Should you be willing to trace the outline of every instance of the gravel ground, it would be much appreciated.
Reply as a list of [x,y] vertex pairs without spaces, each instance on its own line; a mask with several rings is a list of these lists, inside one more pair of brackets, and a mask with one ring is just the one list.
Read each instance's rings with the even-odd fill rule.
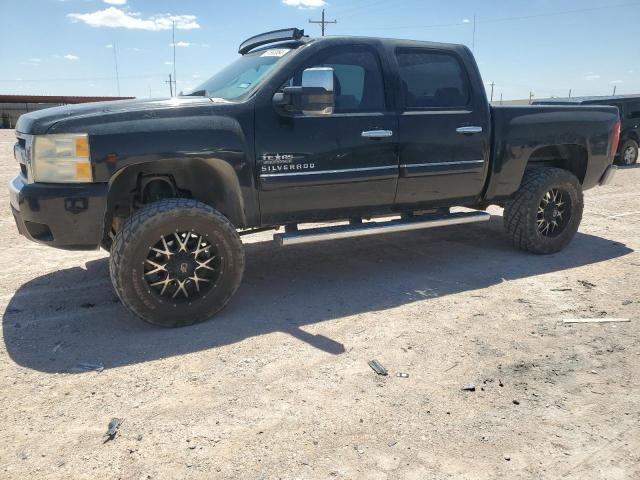
[[[501,209],[490,210],[494,217],[490,223],[279,249],[266,233],[246,237],[247,267],[244,283],[227,308],[213,321],[180,330],[155,329],[130,316],[116,299],[109,281],[106,252],[64,252],[37,245],[19,236],[10,213],[7,188],[1,190],[0,308],[3,314],[0,354],[0,476],[4,479],[44,478],[423,479],[429,478],[640,479],[640,301],[637,296],[640,267],[640,167],[621,170],[613,184],[587,192],[584,223],[572,244],[562,253],[541,257],[513,250],[502,230]],[[12,157],[13,131],[0,130],[0,178],[3,186],[18,170]],[[563,319],[579,317],[624,317],[629,323],[563,324]],[[125,418],[115,439],[105,443],[104,435],[111,417]],[[377,376],[366,362],[375,358],[388,368],[390,376]],[[82,371],[79,364],[104,364],[104,371]],[[468,383],[476,384],[474,392],[461,390]]]

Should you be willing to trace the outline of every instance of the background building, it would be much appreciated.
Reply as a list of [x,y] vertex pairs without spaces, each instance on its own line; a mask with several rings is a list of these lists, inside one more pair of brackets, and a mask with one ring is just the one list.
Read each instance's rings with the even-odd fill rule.
[[133,97],[99,97],[77,96],[46,96],[24,95],[0,95],[0,128],[14,128],[18,118],[22,114],[41,109],[70,104],[89,103],[93,102],[108,101],[135,98]]

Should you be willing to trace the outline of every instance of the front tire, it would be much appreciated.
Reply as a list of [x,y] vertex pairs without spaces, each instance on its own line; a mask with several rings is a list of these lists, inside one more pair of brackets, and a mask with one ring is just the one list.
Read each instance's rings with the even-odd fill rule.
[[198,201],[187,199],[166,199],[146,205],[127,219],[116,236],[111,250],[110,267],[111,280],[119,298],[130,311],[147,322],[164,327],[179,327],[201,322],[210,318],[226,305],[240,284],[244,269],[244,251],[238,233],[228,219],[211,207]]
[[633,139],[629,139],[624,142],[620,149],[620,155],[619,164],[628,166],[636,163],[638,159],[638,153],[639,147],[637,142]]
[[514,244],[519,249],[538,254],[549,254],[558,252],[567,246],[573,238],[579,227],[583,212],[583,197],[582,188],[577,178],[570,172],[557,168],[545,167],[529,169],[525,173],[521,186],[512,199],[506,203],[504,211],[504,225]]

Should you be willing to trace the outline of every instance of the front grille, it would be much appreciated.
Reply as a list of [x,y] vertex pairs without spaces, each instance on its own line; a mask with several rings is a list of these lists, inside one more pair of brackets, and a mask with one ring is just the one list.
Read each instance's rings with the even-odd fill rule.
[[25,178],[23,179],[27,179],[28,175],[27,172],[27,168],[25,164],[21,163],[20,164],[20,169],[21,175]]

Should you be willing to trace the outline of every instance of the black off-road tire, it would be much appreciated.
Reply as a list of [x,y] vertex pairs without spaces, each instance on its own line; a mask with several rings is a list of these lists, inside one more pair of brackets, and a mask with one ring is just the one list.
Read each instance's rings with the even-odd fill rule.
[[[180,327],[204,321],[210,318],[226,305],[241,283],[245,263],[243,246],[237,231],[228,219],[210,206],[191,199],[165,199],[146,205],[126,220],[114,240],[110,259],[110,275],[116,293],[128,310],[149,323],[164,327]],[[162,236],[170,236],[177,231],[195,231],[207,238],[219,254],[219,275],[206,293],[192,300],[185,298],[177,300],[161,296],[155,289],[150,287],[145,276],[145,263],[150,251]]]
[[[568,245],[576,233],[582,218],[584,202],[581,184],[572,173],[561,169],[549,167],[531,168],[525,172],[521,186],[512,199],[506,203],[503,216],[505,229],[510,236],[515,247],[536,254],[552,254],[560,251]],[[553,236],[546,236],[540,233],[538,226],[538,211],[544,195],[553,189],[560,189],[566,193],[567,200],[571,202],[570,209],[570,216],[562,230]]]
[[[627,166],[636,164],[638,160],[638,154],[639,146],[637,142],[632,139],[628,139],[621,145],[620,152],[618,164]],[[631,153],[630,157],[626,155],[628,149]]]

